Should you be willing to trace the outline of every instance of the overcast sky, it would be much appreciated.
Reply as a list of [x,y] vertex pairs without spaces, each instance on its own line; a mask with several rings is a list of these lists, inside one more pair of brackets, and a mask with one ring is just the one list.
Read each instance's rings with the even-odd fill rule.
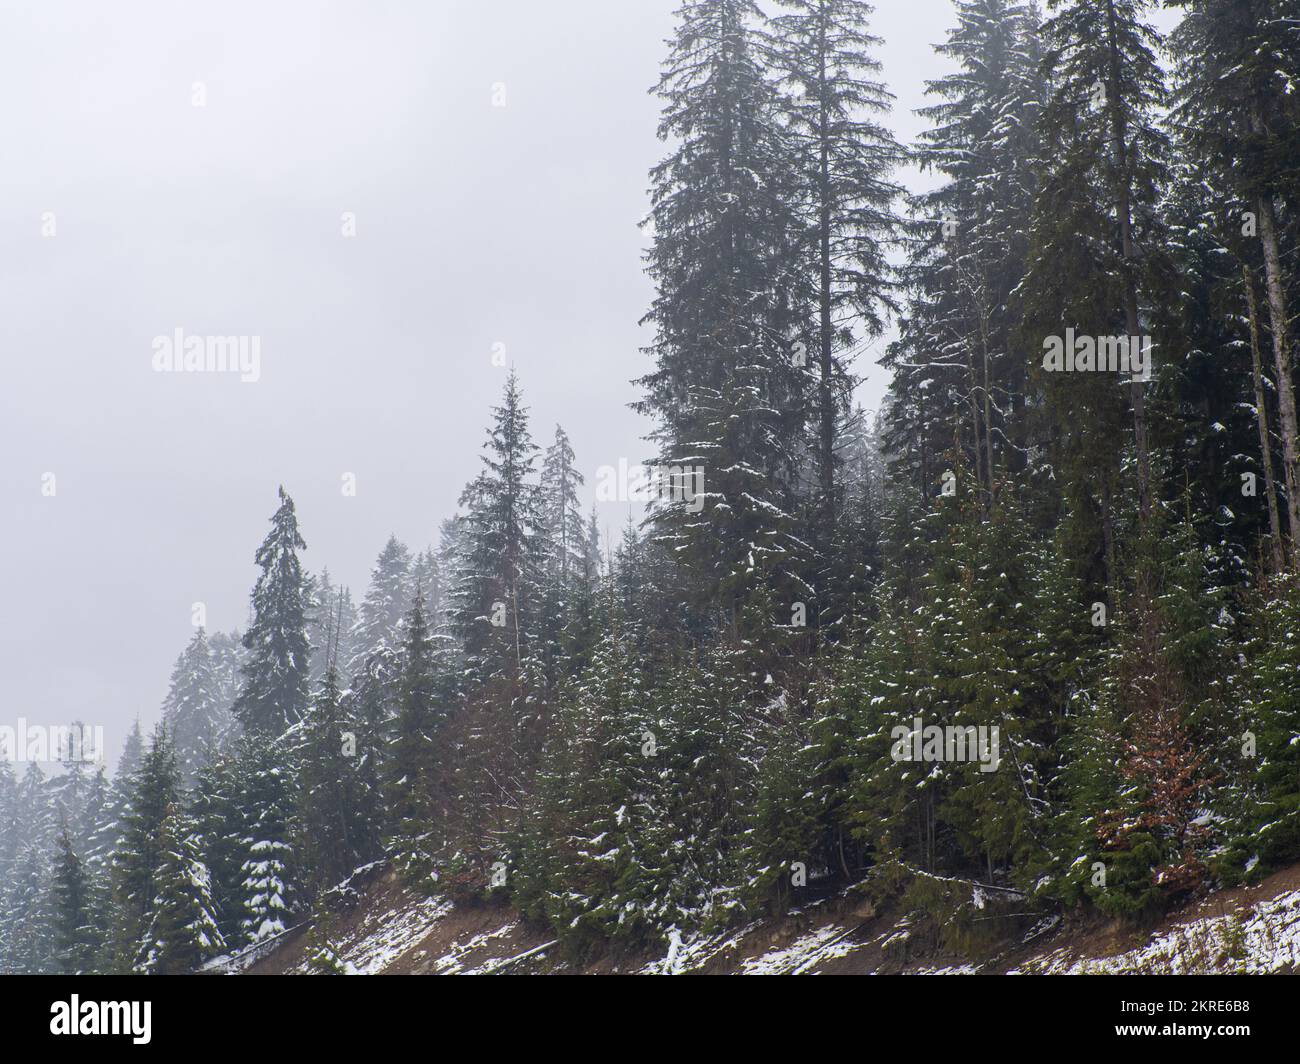
[[[597,467],[642,459],[645,424],[629,410],[647,336],[637,327],[652,295],[640,261],[648,168],[660,157],[654,85],[676,0],[352,0],[341,2],[0,1],[0,350],[0,480],[8,509],[0,542],[0,723],[102,723],[114,757],[133,718],[153,726],[174,659],[191,635],[191,603],[206,602],[209,631],[244,627],[257,547],[282,482],[295,498],[312,571],[325,565],[361,599],[371,563],[391,530],[416,550],[431,542],[476,468],[489,411],[507,373],[492,362],[495,343],[519,372],[539,445],[563,423],[591,486]],[[945,70],[930,50],[951,23],[950,0],[882,0],[876,21],[887,80],[899,99],[894,129],[911,141],[924,80]],[[153,371],[154,337],[184,332],[260,338],[260,379]],[[877,368],[862,397],[873,406],[884,384]],[[613,507],[603,517],[616,532],[626,514]],[[341,493],[343,474],[356,475],[356,497]],[[355,218],[355,238],[342,236],[345,211]]]

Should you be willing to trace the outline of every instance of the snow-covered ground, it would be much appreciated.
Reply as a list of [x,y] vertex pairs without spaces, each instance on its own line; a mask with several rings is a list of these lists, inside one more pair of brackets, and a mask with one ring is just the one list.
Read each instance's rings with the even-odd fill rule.
[[848,940],[853,928],[846,928],[835,925],[828,925],[798,939],[787,947],[775,949],[755,958],[745,959],[739,974],[754,975],[804,974],[822,963],[845,956],[860,948],[864,944]]
[[[411,901],[395,911],[371,911],[357,928],[333,943],[339,957],[352,974],[379,974],[412,949],[430,933],[436,923],[452,911],[452,904],[448,899],[435,897]],[[290,970],[293,975],[307,972],[308,962],[304,960]]]
[[1055,974],[1197,974],[1209,973],[1264,974],[1300,968],[1300,891],[1290,891],[1225,914],[1191,919],[1155,936],[1141,947],[1111,956],[1081,958],[1060,949],[1047,954],[1039,962],[1022,966],[1016,971]]

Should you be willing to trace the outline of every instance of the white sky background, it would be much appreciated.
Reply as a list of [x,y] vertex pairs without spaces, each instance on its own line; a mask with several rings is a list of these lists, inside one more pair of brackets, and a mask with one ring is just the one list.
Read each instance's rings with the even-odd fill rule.
[[[206,602],[210,632],[245,626],[253,562],[282,482],[295,498],[312,571],[326,565],[362,599],[370,566],[391,530],[415,550],[430,543],[476,469],[485,427],[506,375],[489,361],[497,341],[519,372],[539,446],[563,423],[591,487],[597,467],[642,459],[645,423],[629,410],[647,336],[637,325],[653,294],[640,262],[648,169],[660,158],[654,85],[677,0],[369,0],[183,5],[161,0],[0,0],[0,483],[6,507],[0,539],[0,722],[104,724],[112,757],[136,714],[151,728],[175,658],[191,635],[191,603]],[[915,139],[924,81],[946,69],[931,50],[953,20],[950,0],[879,0],[876,26],[900,139]],[[152,339],[182,326],[187,333],[260,336],[262,380],[152,372]],[[873,408],[885,385],[876,368],[860,397]],[[617,536],[627,507],[608,506],[603,520]],[[356,212],[357,237],[340,236],[341,212]],[[491,107],[492,83],[506,83],[507,107]],[[342,473],[356,473],[357,497],[340,494]],[[41,497],[43,473],[56,473],[57,496]],[[192,83],[206,84],[207,106],[191,106]],[[57,236],[41,236],[42,213],[55,213]]]

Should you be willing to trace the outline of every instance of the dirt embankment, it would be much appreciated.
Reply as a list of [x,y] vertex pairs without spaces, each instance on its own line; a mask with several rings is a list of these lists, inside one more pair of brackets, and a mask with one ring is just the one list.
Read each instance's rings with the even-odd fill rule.
[[580,966],[566,965],[549,934],[525,924],[506,906],[458,906],[443,898],[421,898],[407,890],[392,871],[378,865],[361,871],[335,893],[326,935],[301,925],[256,952],[222,967],[252,974],[305,973],[311,969],[310,955],[325,940],[342,968],[358,974],[518,974],[543,972],[753,974],[913,974],[1113,972],[1117,974],[1176,972],[1294,972],[1300,970],[1300,864],[1274,874],[1257,885],[1214,893],[1169,916],[1156,927],[1136,928],[1091,915],[1026,917],[1013,897],[991,905],[977,885],[971,885],[977,921],[988,920],[1005,929],[1000,938],[985,935],[976,953],[955,950],[927,915],[888,904],[878,911],[858,888],[825,897],[777,921],[761,921],[714,936],[674,937],[664,949],[651,954],[611,956]]

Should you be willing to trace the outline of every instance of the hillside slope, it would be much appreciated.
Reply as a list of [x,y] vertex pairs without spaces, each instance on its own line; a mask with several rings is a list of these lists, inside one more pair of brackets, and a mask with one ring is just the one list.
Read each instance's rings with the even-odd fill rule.
[[[579,967],[565,961],[551,937],[522,923],[517,913],[505,906],[462,907],[442,898],[419,898],[403,887],[392,872],[378,865],[363,869],[338,891],[331,942],[346,969],[357,974],[489,974],[638,972],[648,974],[965,974],[984,973],[1111,974],[1286,973],[1300,972],[1300,864],[1277,873],[1255,886],[1214,893],[1146,930],[1131,929],[1098,918],[1056,917],[1017,923],[1018,913],[997,913],[978,886],[973,892],[974,906],[1013,928],[999,938],[985,939],[977,957],[948,948],[924,914],[886,905],[880,912],[856,890],[830,895],[779,920],[759,922],[718,935],[674,938],[661,954],[611,956]],[[300,925],[254,953],[215,962],[208,970],[260,974],[301,974],[308,971],[309,928]]]

